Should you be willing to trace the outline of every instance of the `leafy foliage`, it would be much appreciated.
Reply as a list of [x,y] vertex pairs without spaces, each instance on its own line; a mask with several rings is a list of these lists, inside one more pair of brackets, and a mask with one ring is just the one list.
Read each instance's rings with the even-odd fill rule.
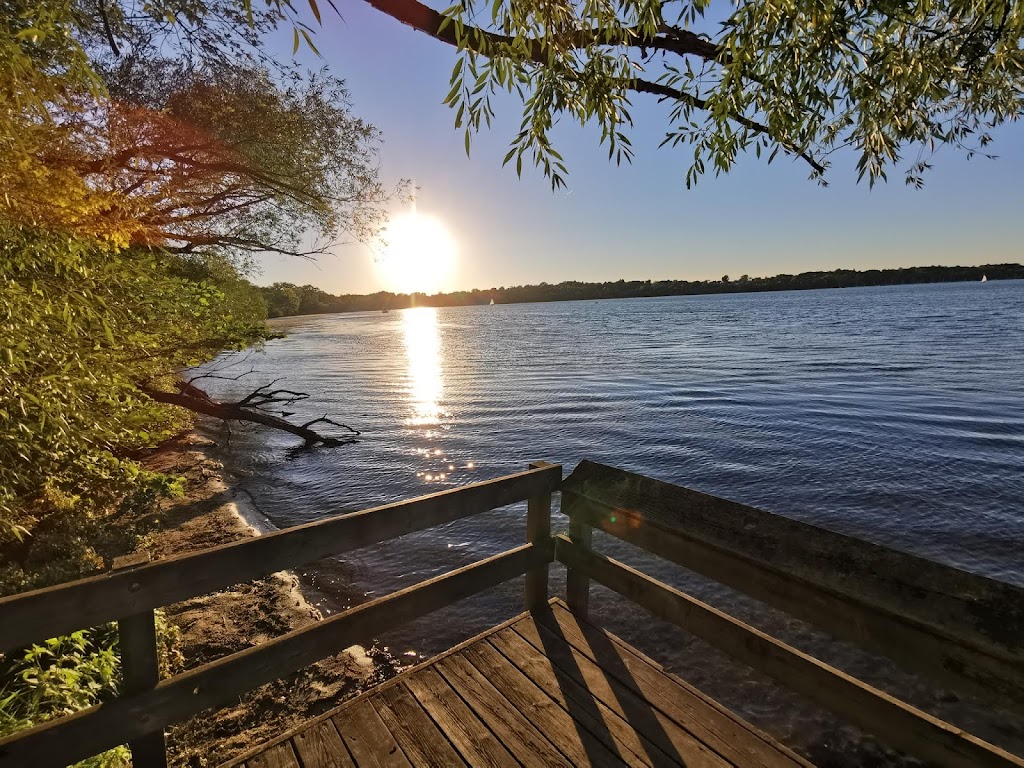
[[[77,631],[65,637],[51,639],[41,644],[35,644],[0,662],[0,678],[8,681],[0,690],[0,737],[109,700],[121,685],[120,660],[116,625],[111,624],[91,630]],[[179,636],[177,628],[167,623],[159,611],[156,615],[158,651],[161,676],[168,676],[182,666],[183,661],[174,648]],[[126,768],[132,764],[128,749],[122,746],[79,763],[79,768]]]
[[919,185],[936,149],[947,144],[974,154],[990,144],[990,129],[1021,116],[1024,85],[1024,4],[943,0],[907,4],[888,0],[734,0],[730,3],[690,0],[460,0],[439,14],[415,0],[366,0],[373,6],[456,47],[459,52],[446,102],[455,110],[455,126],[464,128],[467,151],[472,133],[492,123],[494,94],[506,91],[523,101],[523,120],[505,159],[521,172],[524,159],[540,168],[555,188],[564,185],[566,167],[552,144],[552,129],[563,118],[596,125],[612,159],[629,161],[632,95],[651,94],[667,104],[666,145],[692,145],[694,155],[685,179],[689,186],[706,171],[727,172],[743,151],[765,152],[770,161],[781,151],[806,160],[815,179],[823,180],[831,153],[848,146],[858,155],[857,174],[871,183],[886,178],[887,168],[903,162],[907,183]]
[[[188,252],[214,247],[243,253],[273,251],[303,255],[302,234],[311,233],[327,244],[344,236],[365,240],[375,230],[387,192],[376,177],[377,130],[353,115],[343,82],[322,73],[272,72],[264,67],[218,64],[197,68],[183,63],[135,56],[102,71],[112,99],[104,103],[101,127],[74,165],[95,189],[106,190],[137,211],[141,229],[135,240]],[[90,127],[85,125],[79,135],[88,135]]]
[[[292,24],[298,36],[313,40],[288,3],[272,1],[259,8],[237,0],[173,0],[156,4],[13,1],[0,12],[0,215],[12,223],[99,239],[113,247],[135,245],[233,249],[244,253],[268,250],[313,254],[342,233],[364,239],[375,227],[388,194],[378,182],[376,160],[377,131],[352,115],[343,82],[322,73],[307,74],[266,57],[259,45],[263,35],[282,24]],[[305,229],[321,237],[320,246],[301,251],[298,243]]]
[[122,499],[129,490],[154,485],[168,491],[167,480],[143,473],[130,456],[139,449],[154,444],[181,426],[179,419],[138,392],[138,384],[170,375],[177,368],[205,361],[221,350],[261,340],[265,332],[262,303],[254,289],[220,264],[221,276],[208,266],[170,255],[133,250],[113,252],[79,239],[22,230],[0,229],[0,428],[0,544],[15,548],[16,539],[59,517],[88,518]]
[[[178,480],[143,470],[137,454],[190,424],[182,411],[150,399],[172,383],[180,370],[267,338],[262,293],[244,279],[250,253],[271,249],[304,255],[319,250],[302,243],[306,231],[325,241],[346,234],[363,238],[375,227],[385,195],[376,175],[377,131],[353,115],[343,83],[322,73],[305,74],[268,58],[258,46],[264,34],[284,24],[312,46],[309,31],[285,0],[272,0],[257,7],[246,0],[162,0],[158,3],[12,0],[0,6],[0,595],[44,586],[96,572],[106,551],[129,551],[139,536],[131,523],[161,495],[179,492]],[[57,638],[0,660],[0,736],[52,719],[110,698],[120,680],[115,635],[109,627]],[[127,766],[127,750],[117,749],[86,762],[91,766]]]
[[269,317],[277,317],[306,314],[301,312],[302,304],[302,296],[299,289],[293,285],[279,282],[262,289],[263,295],[267,305]]

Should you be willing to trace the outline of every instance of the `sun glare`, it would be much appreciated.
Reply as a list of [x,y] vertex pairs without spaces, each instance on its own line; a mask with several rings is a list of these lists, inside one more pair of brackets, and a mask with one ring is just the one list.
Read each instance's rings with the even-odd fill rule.
[[381,236],[382,252],[376,263],[379,273],[385,284],[386,289],[399,293],[436,293],[445,289],[454,270],[456,258],[456,243],[442,223],[433,217],[413,212],[397,218],[388,224]]

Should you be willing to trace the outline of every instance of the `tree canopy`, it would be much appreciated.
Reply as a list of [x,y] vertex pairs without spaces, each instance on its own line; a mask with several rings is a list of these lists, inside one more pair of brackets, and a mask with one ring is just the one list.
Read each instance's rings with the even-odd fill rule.
[[216,246],[242,252],[274,251],[294,255],[308,255],[322,248],[303,244],[303,235],[316,235],[321,247],[345,237],[364,240],[372,235],[388,195],[376,174],[377,130],[352,114],[343,81],[320,72],[303,77],[292,71],[281,85],[264,66],[216,64],[197,69],[179,62],[135,59],[103,71],[112,98],[104,110],[103,136],[93,155],[82,158],[79,169],[96,189],[105,189],[140,207],[138,240],[185,252]]
[[[307,256],[340,236],[364,237],[375,228],[388,194],[377,178],[377,131],[354,115],[342,80],[269,59],[260,47],[262,35],[282,24],[293,24],[297,38],[310,34],[286,4],[269,3],[255,8],[234,0],[172,0],[162,3],[13,0],[0,8],[0,431],[0,556],[0,590],[79,574],[94,566],[83,530],[129,500],[171,482],[141,473],[134,456],[186,422],[164,403],[186,405],[184,386],[197,402],[199,389],[177,379],[180,370],[267,338],[266,309],[261,293],[244,280],[252,252],[271,250]],[[234,416],[290,429],[308,438],[311,423],[295,426],[267,413],[250,414],[277,402],[272,391],[234,405],[203,401],[204,413],[231,405]],[[41,532],[60,542],[67,561],[42,574],[36,557],[55,564],[62,559],[42,544]]]
[[523,101],[522,122],[505,159],[521,172],[524,160],[538,166],[556,188],[564,184],[566,167],[552,140],[552,129],[561,118],[598,125],[601,140],[617,163],[631,158],[632,100],[639,94],[666,104],[665,145],[691,145],[693,158],[685,178],[688,186],[709,169],[716,174],[729,170],[745,149],[773,160],[780,151],[801,158],[814,178],[824,183],[833,152],[847,147],[857,154],[857,175],[873,184],[897,164],[910,184],[920,185],[935,151],[944,144],[971,153],[985,150],[991,140],[990,129],[1021,116],[1024,93],[1024,4],[1010,1],[932,0],[910,3],[887,0],[736,0],[714,4],[709,0],[463,0],[438,10],[415,0],[366,0],[371,6],[458,49],[446,102],[456,111],[455,125],[465,129],[468,152],[472,133],[492,124],[494,94],[507,91]]
[[364,239],[374,230],[388,196],[377,176],[377,130],[354,116],[342,81],[323,72],[305,72],[289,62],[273,61],[260,49],[261,36],[283,23],[293,23],[296,36],[312,37],[286,4],[271,3],[258,10],[242,2],[177,0],[143,7],[130,2],[50,4],[31,0],[17,0],[0,12],[0,132],[0,216],[14,223],[95,237],[117,247],[140,245],[195,251],[214,246],[236,252],[278,251],[309,256],[340,237]]

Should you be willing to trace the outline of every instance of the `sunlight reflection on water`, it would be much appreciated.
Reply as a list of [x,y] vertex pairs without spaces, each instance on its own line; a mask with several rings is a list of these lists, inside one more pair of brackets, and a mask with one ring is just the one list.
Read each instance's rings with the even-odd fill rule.
[[408,366],[409,394],[412,416],[405,422],[412,426],[430,427],[439,425],[442,419],[450,416],[442,406],[443,388],[441,344],[436,308],[421,307],[402,312],[403,338]]
[[[566,472],[585,457],[721,496],[1019,585],[1024,583],[1024,359],[1024,280],[864,289],[405,310],[308,318],[292,327],[289,338],[269,342],[259,368],[268,380],[282,375],[329,413],[350,419],[364,431],[358,446],[288,454],[293,438],[263,430],[236,430],[222,445],[233,484],[251,494],[282,528],[522,470],[534,459],[563,462]],[[675,672],[815,759],[831,765],[916,766],[860,738],[857,733],[718,656],[690,635],[653,621],[641,609],[595,586],[591,616]],[[318,604],[328,614],[517,546],[524,540],[524,503],[354,551],[301,570],[322,596]],[[806,633],[798,622],[596,531],[595,547],[778,637],[816,652],[875,686],[889,687],[991,741],[1020,743],[1024,728],[996,717],[979,731],[986,710],[920,690],[876,658]],[[439,652],[521,611],[523,583],[519,579],[377,638],[379,646],[419,657]],[[213,379],[210,390],[225,399],[244,396],[251,383]],[[553,568],[551,593],[564,594],[564,570]],[[630,525],[636,519],[622,514],[612,525]],[[558,514],[553,529],[564,530],[565,517]]]

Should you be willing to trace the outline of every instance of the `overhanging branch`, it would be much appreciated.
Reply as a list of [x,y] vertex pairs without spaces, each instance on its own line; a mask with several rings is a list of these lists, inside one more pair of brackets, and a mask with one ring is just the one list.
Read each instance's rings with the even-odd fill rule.
[[[608,31],[579,30],[566,36],[560,34],[556,43],[560,46],[581,49],[595,44],[664,50],[681,55],[693,55],[711,61],[718,61],[722,51],[717,45],[687,30],[664,25],[656,36],[640,35],[634,28],[622,28],[615,37],[609,37]],[[445,17],[439,12],[415,0],[365,0],[369,5],[399,21],[452,46],[458,46],[459,42],[452,22],[445,24]],[[514,42],[514,38],[478,28],[466,28],[472,32],[472,38],[483,43],[475,51],[485,56]],[[548,41],[538,37],[526,43],[531,60],[542,64],[548,61]]]
[[[703,99],[663,84],[648,81],[640,79],[635,79],[628,88],[637,92],[651,94],[686,102],[696,108],[706,110],[707,102]],[[740,115],[732,115],[730,119],[742,126],[756,132],[771,137],[768,127]],[[823,174],[826,168],[807,152],[783,145],[788,151],[804,160],[818,173]]]
[[[656,36],[640,35],[632,28],[623,28],[618,35],[609,36],[607,31],[581,30],[567,37],[558,36],[557,46],[581,49],[594,45],[645,49],[655,49],[680,55],[693,55],[705,60],[725,64],[729,63],[719,46],[687,30],[664,25]],[[453,24],[439,12],[415,0],[365,0],[369,5],[402,23],[455,47],[461,45]],[[514,38],[467,25],[464,29],[464,44],[480,55],[491,56],[514,43]],[[638,78],[626,86],[631,90],[683,101],[699,109],[707,109],[706,101],[685,92]],[[806,161],[820,175],[826,168],[809,154],[774,138],[767,127],[741,115],[733,114],[730,119],[742,126],[775,141],[788,152]],[[528,41],[526,48],[530,60],[544,66],[549,60],[548,47],[556,41],[539,38]]]

